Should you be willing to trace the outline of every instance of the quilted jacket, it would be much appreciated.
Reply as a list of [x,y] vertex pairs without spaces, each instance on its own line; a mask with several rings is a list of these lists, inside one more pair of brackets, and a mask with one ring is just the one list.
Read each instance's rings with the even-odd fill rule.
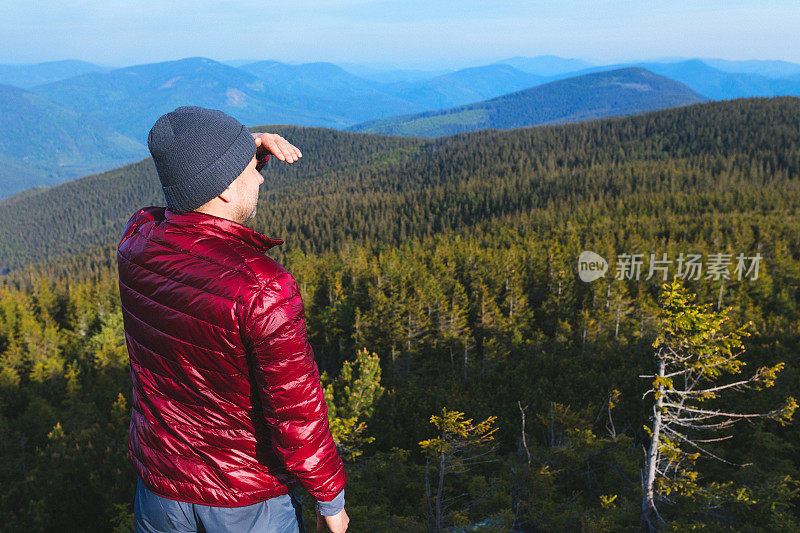
[[239,223],[200,212],[174,213],[163,207],[146,207],[136,212],[126,224],[118,249],[119,287],[133,389],[128,455],[142,481],[155,493],[177,500],[212,506],[233,507],[249,505],[290,492],[299,483],[319,502],[329,502],[342,493],[348,478],[330,432],[325,403],[312,347],[307,341],[303,302],[293,275],[263,252],[284,241],[267,237]]

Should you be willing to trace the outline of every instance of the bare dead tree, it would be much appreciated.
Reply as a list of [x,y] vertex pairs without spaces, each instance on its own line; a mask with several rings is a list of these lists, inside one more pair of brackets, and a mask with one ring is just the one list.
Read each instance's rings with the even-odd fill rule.
[[653,379],[651,388],[643,397],[652,393],[654,397],[650,447],[647,452],[644,476],[641,523],[643,530],[654,531],[659,520],[658,503],[666,500],[666,493],[690,496],[699,490],[698,473],[693,470],[696,459],[702,455],[734,465],[708,449],[714,443],[730,438],[732,434],[720,435],[721,431],[744,419],[773,419],[785,424],[790,420],[798,404],[790,396],[783,407],[764,413],[741,413],[713,408],[713,400],[730,391],[757,390],[773,385],[784,363],[759,368],[749,377],[720,384],[720,377],[740,374],[745,363],[739,357],[744,351],[742,340],[752,322],[737,328],[730,326],[729,308],[722,311],[710,311],[711,304],[701,305],[694,302],[694,297],[677,280],[664,285],[661,300],[659,333],[654,343],[657,374],[640,376]]

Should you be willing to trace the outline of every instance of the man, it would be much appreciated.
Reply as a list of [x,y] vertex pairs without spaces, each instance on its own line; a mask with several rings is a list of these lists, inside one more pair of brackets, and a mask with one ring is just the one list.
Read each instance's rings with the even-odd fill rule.
[[307,341],[303,302],[293,275],[263,252],[284,241],[267,237],[242,224],[255,216],[262,168],[270,154],[292,164],[303,154],[280,136],[266,133],[251,134],[241,123],[221,111],[186,105],[160,117],[149,132],[148,143],[168,206],[142,208],[129,219],[118,247],[119,286],[133,389],[129,455],[139,477],[134,507],[137,532],[195,531],[222,532],[303,532],[301,507],[294,491],[299,483],[316,499],[317,531],[327,526],[333,533],[345,532],[350,521],[344,509],[344,487],[348,478],[330,432],[325,403],[312,348]]

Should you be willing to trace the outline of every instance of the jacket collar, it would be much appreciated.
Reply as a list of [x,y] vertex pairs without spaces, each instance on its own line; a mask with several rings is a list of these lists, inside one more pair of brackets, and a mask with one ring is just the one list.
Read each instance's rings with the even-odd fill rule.
[[258,232],[242,224],[231,220],[201,212],[193,211],[182,213],[173,212],[163,207],[164,211],[164,218],[168,223],[180,226],[196,228],[202,232],[210,231],[219,234],[224,237],[232,237],[242,241],[263,253],[277,245],[283,244],[285,240],[269,238]]

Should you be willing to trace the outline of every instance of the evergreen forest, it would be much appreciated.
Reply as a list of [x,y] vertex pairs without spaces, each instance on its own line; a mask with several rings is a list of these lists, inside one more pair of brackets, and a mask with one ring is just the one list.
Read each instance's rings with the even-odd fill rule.
[[[303,158],[292,166],[270,160],[252,228],[286,243],[267,252],[294,274],[303,295],[309,337],[322,377],[331,425],[347,471],[346,504],[352,532],[575,531],[800,531],[800,425],[793,413],[800,390],[800,97],[775,97],[703,103],[633,116],[504,131],[484,130],[435,139],[403,138],[287,126],[265,126],[252,131],[277,131],[302,150]],[[127,457],[131,386],[117,278],[116,248],[125,222],[139,207],[164,204],[154,166],[149,160],[0,202],[0,338],[0,531],[131,531],[136,476]],[[586,250],[605,260],[607,271],[593,282],[581,279],[579,259]],[[670,420],[682,426],[660,424],[671,398],[691,396],[706,390]],[[304,493],[306,531],[315,531],[313,501]],[[701,263],[696,275],[683,275],[690,255]]]

